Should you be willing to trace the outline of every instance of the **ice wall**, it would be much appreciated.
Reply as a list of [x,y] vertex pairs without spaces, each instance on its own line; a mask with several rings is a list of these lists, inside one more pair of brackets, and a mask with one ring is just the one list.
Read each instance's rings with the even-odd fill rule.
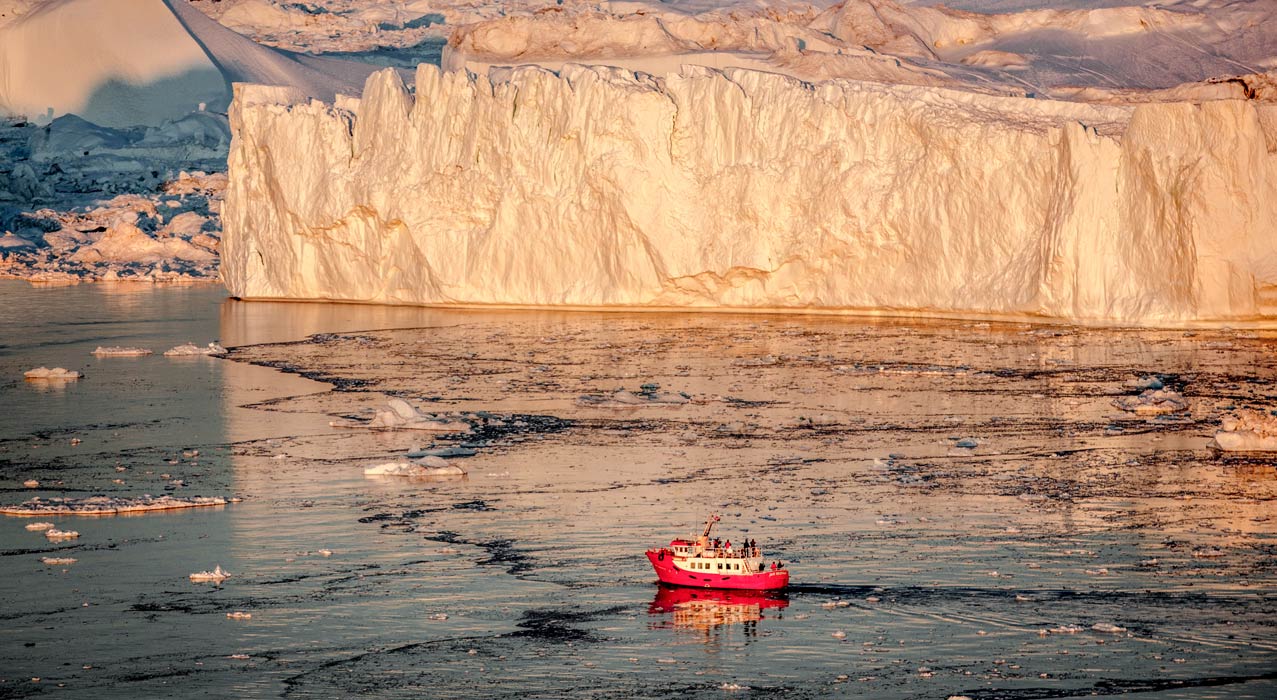
[[1277,160],[1272,107],[1241,101],[1113,107],[988,96],[943,89],[838,81],[812,84],[765,72],[689,68],[660,80],[616,69],[567,66],[557,74],[529,67],[476,76],[421,66],[413,96],[391,70],[372,75],[360,101],[309,102],[281,90],[239,85],[231,113],[234,138],[224,216],[223,277],[232,294],[245,298],[328,299],[387,303],[819,309],[1049,317],[1081,322],[1165,325],[1271,317],[1270,285],[1277,283]]

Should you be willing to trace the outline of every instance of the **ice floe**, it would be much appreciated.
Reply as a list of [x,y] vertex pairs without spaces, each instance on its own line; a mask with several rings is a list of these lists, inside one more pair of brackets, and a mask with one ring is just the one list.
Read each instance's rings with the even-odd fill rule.
[[[247,612],[236,611],[226,613],[226,617],[229,619],[240,620],[247,620],[252,618],[252,614]],[[202,572],[206,574],[210,572]]]
[[1094,631],[1102,633],[1118,634],[1126,632],[1126,628],[1121,627],[1117,625],[1109,623],[1096,623],[1090,628]]
[[623,389],[618,390],[610,394],[597,395],[589,394],[578,397],[577,404],[583,406],[609,408],[630,408],[642,406],[660,405],[673,406],[688,404],[692,402],[691,396],[682,392],[661,392],[658,384],[643,384],[638,392],[633,392]]
[[44,531],[49,530],[55,527],[53,523],[45,522],[34,522],[26,525],[25,529],[29,531]]
[[365,468],[364,473],[367,476],[427,477],[439,477],[443,478],[464,476],[466,471],[456,466],[447,464],[439,465],[431,465],[415,462],[390,462],[376,465]]
[[101,357],[133,357],[150,355],[154,352],[150,349],[135,347],[112,346],[98,346],[91,354]]
[[468,433],[473,431],[472,424],[458,417],[439,414],[422,413],[402,399],[394,398],[388,401],[389,410],[376,410],[370,419],[335,420],[330,422],[330,427],[382,430],[414,430],[449,433]]
[[41,562],[50,566],[61,566],[70,565],[76,563],[78,559],[67,557],[42,557]]
[[210,582],[219,583],[231,577],[231,573],[224,571],[218,564],[214,570],[190,573],[189,578],[191,582]]
[[47,538],[52,541],[60,541],[78,538],[81,534],[77,531],[69,530],[61,530],[56,528],[47,529],[44,533]]
[[1148,389],[1136,396],[1128,396],[1114,399],[1112,403],[1116,408],[1141,415],[1160,415],[1181,412],[1188,409],[1188,403],[1180,393],[1168,389]]
[[1223,417],[1220,429],[1215,435],[1215,442],[1222,449],[1228,451],[1277,451],[1277,417],[1271,412],[1244,409]]
[[80,372],[59,367],[49,368],[41,366],[24,372],[24,378],[28,380],[77,380],[83,376]]
[[206,356],[223,355],[227,352],[226,348],[215,342],[210,342],[205,347],[198,346],[192,343],[188,343],[174,347],[163,353],[166,356]]
[[210,497],[195,497],[183,498],[168,496],[156,497],[145,495],[134,498],[96,496],[81,498],[34,498],[16,506],[0,506],[0,514],[22,516],[55,515],[76,515],[95,516],[225,505],[240,501],[236,498]]

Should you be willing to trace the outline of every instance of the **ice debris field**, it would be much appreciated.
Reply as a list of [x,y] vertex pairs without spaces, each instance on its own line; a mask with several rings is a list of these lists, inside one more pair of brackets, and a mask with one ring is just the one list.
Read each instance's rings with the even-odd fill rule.
[[[1277,8],[1264,0],[1160,3],[965,1],[951,7],[887,0],[797,3],[529,3],[483,6],[445,0],[289,4],[262,0],[141,0],[121,10],[105,0],[10,0],[0,5],[0,111],[12,115],[0,143],[12,156],[0,169],[2,273],[38,281],[222,279],[235,296],[415,304],[716,308],[1014,317],[1115,325],[1269,324],[1277,309],[1277,97]],[[226,183],[172,204],[160,191],[198,166]],[[437,63],[410,70],[400,57],[438,51]],[[110,28],[127,41],[108,42],[85,26]],[[148,199],[156,211],[112,199],[106,195]],[[56,60],[33,60],[36,46],[54,46]],[[113,201],[92,226],[77,220]]]

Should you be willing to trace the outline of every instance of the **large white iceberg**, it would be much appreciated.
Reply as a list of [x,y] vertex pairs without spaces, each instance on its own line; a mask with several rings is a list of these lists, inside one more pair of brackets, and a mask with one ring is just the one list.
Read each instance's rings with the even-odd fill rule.
[[768,72],[690,66],[659,79],[622,69],[566,65],[557,73],[535,67],[491,70],[486,76],[419,66],[414,95],[390,69],[370,76],[360,99],[320,103],[280,88],[237,86],[224,220],[223,278],[234,297],[341,300],[409,304],[780,308],[1034,317],[1096,323],[1162,325],[1273,318],[1277,261],[1277,106],[1245,100],[1112,106],[995,96],[941,88],[838,80],[810,83]]

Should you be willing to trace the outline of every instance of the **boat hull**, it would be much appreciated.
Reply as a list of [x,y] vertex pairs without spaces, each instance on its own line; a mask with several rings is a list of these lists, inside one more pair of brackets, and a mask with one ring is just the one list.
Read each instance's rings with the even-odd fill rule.
[[789,573],[786,569],[770,570],[752,574],[723,575],[706,572],[692,572],[675,567],[673,554],[668,550],[648,550],[646,554],[662,583],[676,586],[741,590],[776,590],[784,588],[788,585]]

